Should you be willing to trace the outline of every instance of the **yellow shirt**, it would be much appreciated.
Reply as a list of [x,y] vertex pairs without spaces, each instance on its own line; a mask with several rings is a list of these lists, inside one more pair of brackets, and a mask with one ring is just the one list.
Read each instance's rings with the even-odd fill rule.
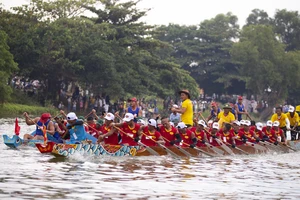
[[218,117],[219,121],[218,121],[220,128],[223,126],[223,123],[230,123],[234,121],[235,121],[235,117],[230,111],[227,116],[224,115],[224,111],[221,111],[218,115]]
[[276,113],[272,115],[271,120],[272,122],[277,121],[279,121],[280,125],[281,128],[286,127],[286,121],[287,115],[283,113],[280,114],[282,115],[278,117],[278,116]]
[[296,106],[296,107],[295,111],[298,112],[300,112],[300,105]]
[[295,124],[299,122],[299,117],[298,113],[295,112],[293,117],[291,117],[290,113],[288,113],[286,114],[290,122],[291,129],[293,127],[294,127]]
[[181,121],[185,123],[187,125],[191,125],[192,127],[193,123],[193,105],[191,100],[189,99],[187,99],[183,101],[181,106],[182,108],[186,108],[186,111],[185,112],[181,114]]

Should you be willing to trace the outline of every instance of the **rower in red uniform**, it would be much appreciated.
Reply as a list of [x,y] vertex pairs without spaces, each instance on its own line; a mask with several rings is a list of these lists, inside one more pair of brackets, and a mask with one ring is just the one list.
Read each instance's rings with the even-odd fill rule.
[[226,123],[224,127],[219,132],[221,139],[223,143],[227,144],[229,143],[233,149],[234,148],[236,147],[234,131],[231,126],[231,124]]
[[111,123],[111,126],[115,126],[121,128],[120,134],[122,139],[121,144],[124,145],[131,146],[135,146],[139,145],[137,143],[139,140],[138,132],[140,128],[140,125],[135,123],[134,120],[134,115],[131,113],[126,113],[124,118],[123,119],[124,123],[120,123],[114,124],[116,123]]
[[279,129],[280,123],[279,121],[274,121],[273,124],[273,129],[275,133],[276,137],[277,135],[278,141],[280,141],[286,143],[286,140],[284,132],[280,127]]
[[157,126],[157,124],[156,120],[152,119],[151,118],[148,122],[148,126],[141,126],[141,127],[139,131],[141,136],[141,142],[147,146],[157,146],[157,143],[164,144],[165,144],[165,142],[162,137],[160,133],[156,130]]
[[235,120],[232,124],[232,128],[234,136],[237,136],[240,129],[240,122],[236,120],[236,122]]
[[194,133],[191,130],[187,129],[187,127],[184,122],[179,122],[177,126],[176,126],[178,130],[179,134],[180,133],[182,140],[183,141],[179,144],[183,147],[187,147],[194,148],[197,144],[197,138],[196,138]]
[[102,133],[98,138],[98,139],[97,143],[104,142],[104,144],[114,145],[118,145],[119,143],[119,135],[117,129],[111,126],[111,123],[113,123],[115,117],[114,116],[112,113],[107,113],[105,117],[104,116],[105,121],[103,125],[101,127],[101,133]]
[[263,134],[269,138],[269,140],[267,140],[275,144],[276,146],[278,143],[278,137],[275,133],[275,132],[272,128],[273,124],[271,120],[269,120],[268,122],[267,120],[266,126],[262,128],[262,130]]
[[195,146],[202,147],[206,147],[205,142],[208,142],[206,133],[205,132],[204,128],[206,128],[207,127],[204,121],[203,120],[199,120],[196,127],[193,127],[189,130],[192,131],[195,135],[195,136],[197,139],[197,145]]
[[250,128],[251,122],[249,120],[245,120],[244,124],[244,128],[239,131],[238,138],[239,138],[243,141],[242,142],[246,143],[246,141],[252,142],[254,143],[258,143],[260,140],[255,134],[254,132],[250,130]]
[[171,146],[175,144],[178,145],[181,141],[182,140],[180,135],[175,127],[170,125],[169,118],[167,117],[163,117],[161,121],[162,125],[160,128],[160,132],[162,137],[165,138],[165,146]]
[[212,125],[212,128],[207,132],[211,133],[207,135],[208,140],[211,145],[216,146],[220,146],[218,142],[215,140],[216,138],[220,140],[221,140],[221,137],[219,131],[219,124],[218,122],[214,122]]
[[87,119],[87,121],[88,133],[96,138],[100,137],[99,136],[99,130],[95,129],[97,128],[97,126],[95,122],[93,117],[91,116],[90,115]]

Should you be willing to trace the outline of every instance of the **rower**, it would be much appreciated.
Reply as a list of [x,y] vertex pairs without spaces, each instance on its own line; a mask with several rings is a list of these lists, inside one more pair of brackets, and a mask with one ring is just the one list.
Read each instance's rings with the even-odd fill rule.
[[242,115],[246,115],[247,117],[248,113],[245,108],[245,107],[242,102],[243,102],[243,97],[241,96],[238,97],[238,102],[234,105],[235,111],[237,114],[237,120],[240,121],[242,120]]
[[221,135],[219,133],[219,123],[215,122],[212,124],[212,128],[208,131],[209,134],[207,136],[209,143],[214,146],[220,146],[220,144],[214,139],[218,139],[221,140]]
[[253,130],[256,136],[260,138],[260,141],[261,139],[264,143],[264,141],[268,141],[269,139],[270,138],[266,135],[265,134],[262,130],[263,130],[263,124],[261,122],[257,122],[259,123],[256,123],[255,129]]
[[97,124],[95,122],[93,117],[91,116],[90,115],[87,119],[87,120],[86,124],[87,122],[88,131],[87,131],[88,133],[96,138],[100,137],[99,136],[98,130],[99,131],[98,129],[97,131]]
[[181,121],[188,127],[194,126],[193,125],[193,104],[191,100],[190,99],[190,94],[188,90],[181,90],[180,92],[179,90],[180,97],[182,101],[181,108],[176,108],[172,107],[171,110],[173,112],[175,111],[181,114]]
[[297,135],[298,133],[296,132],[298,129],[299,116],[298,113],[295,112],[295,108],[292,106],[290,106],[287,114],[286,114],[288,119],[289,119],[291,130],[290,128],[291,134],[291,140],[293,141],[297,139]]
[[224,111],[221,111],[218,115],[216,120],[214,121],[219,123],[219,127],[222,128],[224,123],[233,123],[235,120],[235,116],[231,113],[231,109],[233,109],[227,104],[223,107]]
[[197,146],[200,147],[206,147],[205,142],[208,142],[206,133],[205,132],[204,128],[206,128],[207,127],[204,121],[205,120],[199,120],[196,127],[193,127],[189,130],[194,133],[196,138],[197,138]]
[[139,130],[139,134],[141,137],[141,142],[147,146],[157,146],[157,143],[164,144],[165,144],[165,142],[162,137],[160,133],[156,130],[157,126],[157,123],[155,119],[152,119],[148,120],[148,126],[141,126]]
[[271,120],[274,124],[275,121],[278,121],[279,123],[279,128],[283,130],[285,138],[284,136],[285,139],[286,137],[286,131],[290,129],[290,122],[287,116],[287,115],[282,112],[282,107],[277,107],[275,112],[276,113],[272,115]]
[[211,104],[211,108],[210,115],[206,120],[206,121],[215,120],[220,112],[221,112],[221,110],[218,106],[216,102],[212,102]]
[[74,144],[75,143],[79,143],[84,140],[86,139],[86,134],[87,134],[84,128],[83,123],[85,123],[81,120],[79,120],[74,112],[70,112],[69,114],[68,112],[66,119],[67,117],[67,124],[66,126],[68,131],[70,135],[70,143]]
[[[194,133],[191,130],[187,129],[187,127],[184,122],[180,122],[176,127],[177,128],[179,133],[180,133],[182,139],[182,143],[179,144],[183,147],[187,147],[194,148],[197,144],[197,138],[196,138]],[[190,146],[187,146],[188,145]]]
[[111,123],[110,126],[112,127],[117,126],[115,127],[121,128],[122,131],[120,133],[122,139],[121,142],[122,145],[131,146],[137,146],[137,142],[138,142],[140,138],[139,137],[138,132],[140,128],[140,125],[134,122],[135,117],[134,116],[132,113],[126,113],[124,118],[123,119],[124,123]]
[[273,124],[273,129],[275,133],[275,135],[276,135],[278,139],[276,139],[280,142],[282,142],[286,143],[286,138],[284,132],[279,126],[280,126],[280,122],[278,121],[274,121]]
[[250,128],[251,122],[249,120],[245,120],[243,129],[240,130],[238,136],[239,139],[240,137],[245,144],[247,141],[255,143],[258,143],[260,140],[255,134],[254,132],[250,130]]
[[30,139],[37,140],[42,140],[44,139],[43,126],[46,126],[47,133],[54,135],[55,131],[55,128],[53,122],[49,119],[51,119],[51,117],[50,113],[44,113],[40,116],[42,117],[37,117],[32,120],[29,117],[27,112],[24,112],[24,114],[25,120],[27,125],[36,125],[36,129],[35,134],[34,136],[30,134],[25,134],[23,138],[25,140],[32,140]]
[[267,140],[275,144],[276,146],[278,143],[278,137],[275,133],[274,129],[272,129],[273,124],[272,121],[268,120],[270,121],[267,121],[266,126],[262,128],[262,130],[263,134],[269,138],[269,140]]
[[219,132],[221,140],[226,144],[227,143],[231,144],[231,147],[234,148],[236,147],[234,131],[232,128],[231,124],[226,123],[224,126]]
[[161,124],[162,122],[162,126],[160,128],[160,132],[163,138],[165,138],[165,146],[171,146],[175,144],[178,145],[181,141],[182,140],[180,134],[179,134],[177,129],[173,126],[171,126],[171,122],[169,122],[169,118],[167,117],[162,117]]
[[232,123],[232,127],[233,133],[236,137],[237,136],[240,129],[240,122],[236,120]]
[[103,125],[101,126],[100,130],[102,134],[98,137],[98,139],[97,143],[104,142],[104,144],[114,145],[118,145],[121,138],[119,136],[117,129],[111,126],[115,118],[115,116],[111,113],[107,113],[105,117],[104,116],[105,121]]

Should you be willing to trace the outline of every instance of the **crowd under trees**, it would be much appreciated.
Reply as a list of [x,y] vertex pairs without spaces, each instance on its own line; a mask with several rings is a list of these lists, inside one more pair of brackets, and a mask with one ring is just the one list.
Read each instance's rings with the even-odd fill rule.
[[[198,24],[189,26],[175,24],[163,25],[150,25],[142,22],[148,10],[141,10],[137,8],[138,1],[121,2],[117,0],[31,0],[29,5],[26,5],[7,10],[0,6],[0,101],[4,102],[8,100],[12,90],[7,83],[15,75],[27,77],[31,79],[44,80],[47,86],[43,96],[49,100],[54,100],[60,88],[60,82],[78,82],[83,88],[90,85],[95,92],[100,90],[113,98],[123,96],[144,96],[151,95],[163,98],[176,95],[180,89],[185,88],[190,90],[194,98],[199,95],[199,88],[203,88],[206,94],[254,94],[274,105],[288,98],[295,103],[299,103],[300,91],[300,17],[297,11],[277,10],[273,18],[262,10],[256,9],[250,13],[244,26],[240,28],[238,24],[238,19],[233,13],[220,14],[211,19],[203,21]],[[88,11],[94,15],[84,15],[84,11]]]

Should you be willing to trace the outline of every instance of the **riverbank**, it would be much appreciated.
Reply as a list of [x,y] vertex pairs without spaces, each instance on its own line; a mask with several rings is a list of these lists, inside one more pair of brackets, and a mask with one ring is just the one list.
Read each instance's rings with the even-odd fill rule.
[[5,103],[2,105],[0,105],[0,118],[23,117],[22,116],[24,112],[28,112],[30,116],[40,116],[42,113],[47,112],[53,114],[58,112],[58,110],[53,108],[39,106],[31,105],[26,105],[14,103]]

